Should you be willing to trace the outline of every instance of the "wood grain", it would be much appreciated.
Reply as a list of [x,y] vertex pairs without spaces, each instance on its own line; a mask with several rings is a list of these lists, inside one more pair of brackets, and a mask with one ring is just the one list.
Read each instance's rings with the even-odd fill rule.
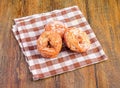
[[[119,88],[120,86],[120,33],[120,0],[63,0],[12,0],[0,0],[0,81],[0,88]],[[109,60],[95,65],[93,65],[80,69],[70,72],[59,75],[45,79],[33,82],[31,73],[29,72],[27,63],[25,62],[25,58],[19,47],[17,42],[15,39],[11,30],[13,23],[14,25],[13,19],[16,18],[24,16],[32,15],[33,14],[46,12],[71,6],[73,6],[74,5],[78,5],[80,9],[83,13],[87,19],[94,31],[96,35],[102,46],[109,58]]]

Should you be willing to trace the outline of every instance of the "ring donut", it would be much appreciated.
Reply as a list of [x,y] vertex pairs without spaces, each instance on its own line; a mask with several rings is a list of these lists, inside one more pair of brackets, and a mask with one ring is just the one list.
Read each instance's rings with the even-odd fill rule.
[[42,56],[46,58],[53,58],[57,56],[61,49],[62,45],[62,40],[61,36],[57,33],[50,31],[44,31],[40,36],[37,41],[37,48],[41,55]]
[[45,31],[50,31],[51,30],[60,34],[63,39],[63,36],[66,29],[67,28],[65,24],[59,21],[51,21],[53,22],[49,22],[45,27]]
[[81,30],[80,28],[74,28],[76,27],[72,28],[68,28],[68,31],[67,29],[64,35],[64,40],[68,48],[71,48],[69,49],[80,53],[82,52],[85,52],[87,49],[88,51],[88,49],[90,46],[90,41],[86,33]]

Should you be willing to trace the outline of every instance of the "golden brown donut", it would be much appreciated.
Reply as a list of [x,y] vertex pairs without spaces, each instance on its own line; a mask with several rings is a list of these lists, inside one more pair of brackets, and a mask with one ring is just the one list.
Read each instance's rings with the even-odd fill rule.
[[76,27],[72,28],[68,28],[68,31],[67,29],[64,35],[64,40],[68,48],[71,48],[69,49],[80,53],[82,52],[85,52],[90,46],[90,41],[86,33],[81,30],[80,28],[74,28]]
[[57,56],[61,49],[62,45],[62,39],[60,35],[59,34],[52,31],[44,31],[40,36],[37,41],[37,48],[41,55],[42,56],[46,58],[53,58]]
[[52,21],[48,23],[45,27],[45,31],[50,31],[51,30],[60,34],[63,39],[63,36],[66,29],[67,28],[65,24],[59,21]]

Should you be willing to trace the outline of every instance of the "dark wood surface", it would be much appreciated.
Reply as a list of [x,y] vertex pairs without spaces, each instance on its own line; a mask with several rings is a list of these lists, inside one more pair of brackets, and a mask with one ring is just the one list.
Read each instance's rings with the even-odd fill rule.
[[[0,0],[0,88],[120,88],[120,0]],[[80,9],[83,13],[87,19],[94,31],[103,48],[105,52],[108,56],[110,58],[106,61],[95,65],[93,65],[80,69],[70,72],[52,77],[45,79],[36,81],[32,81],[32,76],[28,69],[27,63],[25,62],[25,58],[19,47],[18,43],[15,39],[11,30],[12,25],[14,24],[13,19],[16,18],[20,17],[34,14],[39,13],[46,12],[67,7],[69,6],[73,6],[74,5],[78,5]]]

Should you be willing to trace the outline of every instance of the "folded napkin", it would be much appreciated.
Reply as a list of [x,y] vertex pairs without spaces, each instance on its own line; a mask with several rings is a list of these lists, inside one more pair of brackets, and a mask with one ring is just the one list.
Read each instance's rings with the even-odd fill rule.
[[[13,26],[12,30],[18,42],[21,49],[24,54],[30,70],[33,76],[33,80],[36,80],[45,78],[49,77],[66,72],[74,70],[78,68],[79,68],[93,64],[106,60],[107,60],[107,57],[104,52],[102,48],[93,31],[88,23],[82,13],[77,6],[71,6],[73,7],[63,8],[65,9],[55,10],[50,12],[38,14],[33,15],[20,18],[14,19],[15,23]],[[49,22],[53,20],[58,20],[63,22],[69,27],[79,27],[84,31],[86,32],[91,42],[91,46],[89,50],[87,52],[81,53],[77,53],[70,51],[64,44],[61,51],[57,57],[56,58],[48,59],[43,58],[38,51],[36,45],[36,41],[40,35],[44,30],[44,26]]]

